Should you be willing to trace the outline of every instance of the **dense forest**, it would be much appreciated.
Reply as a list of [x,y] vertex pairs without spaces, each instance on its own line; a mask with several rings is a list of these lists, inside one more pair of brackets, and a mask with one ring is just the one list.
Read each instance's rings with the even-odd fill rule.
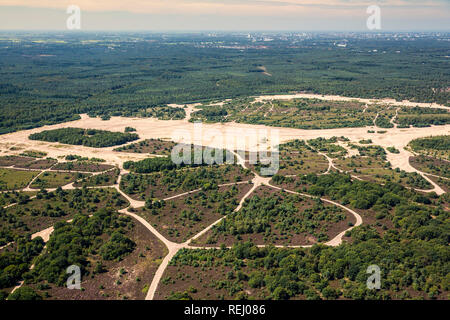
[[[169,119],[184,117],[184,109],[167,107],[171,103],[181,104],[262,94],[273,94],[300,91],[370,98],[389,98],[449,104],[449,45],[445,35],[429,34],[421,35],[411,41],[408,34],[394,38],[389,33],[366,37],[362,34],[309,34],[303,37],[288,34],[273,35],[274,41],[253,40],[241,35],[223,34],[212,37],[205,34],[180,35],[176,34],[87,34],[71,35],[51,33],[43,34],[14,33],[5,34],[0,42],[0,74],[0,104],[2,111],[0,118],[0,134],[8,132],[77,119],[80,112],[107,119],[111,116],[155,116]],[[271,76],[261,72],[251,72],[263,65]],[[345,39],[347,48],[335,46]]]
[[72,128],[60,128],[62,129],[47,130],[29,135],[29,139],[33,140],[37,140],[75,145],[83,145],[83,146],[99,148],[119,145],[139,139],[138,135],[134,133],[130,133],[112,132],[103,130]]
[[[72,223],[59,222],[55,224],[55,230],[50,240],[47,244],[47,251],[37,259],[34,269],[24,277],[30,282],[35,282],[41,280],[45,280],[50,283],[57,284],[61,286],[65,283],[68,276],[66,273],[66,268],[71,265],[76,265],[80,266],[83,276],[89,275],[89,269],[93,270],[93,267],[89,261],[93,255],[99,255],[101,259],[108,260],[119,259],[133,251],[135,247],[134,243],[124,235],[125,231],[133,227],[130,217],[121,216],[110,210],[100,209],[90,217],[83,215],[76,215]],[[76,239],[84,239],[80,242]]]
[[180,168],[184,166],[184,164],[177,165],[172,161],[170,157],[158,157],[154,158],[147,158],[143,160],[134,162],[135,161],[128,161],[124,163],[123,167],[127,170],[131,170],[137,173],[149,173],[175,169],[176,168]]
[[[32,240],[29,235],[28,237],[19,237],[15,239],[17,244],[12,251],[6,252],[0,254],[0,289],[9,288],[15,286],[16,284],[30,268],[32,260],[41,252],[45,244],[40,236]],[[0,301],[5,293],[0,290]]]

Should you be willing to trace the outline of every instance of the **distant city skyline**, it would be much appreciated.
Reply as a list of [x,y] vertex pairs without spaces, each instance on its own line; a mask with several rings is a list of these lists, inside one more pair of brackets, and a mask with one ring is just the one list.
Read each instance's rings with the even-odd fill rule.
[[367,31],[366,22],[370,15],[366,11],[369,5],[378,5],[381,9],[381,31],[450,31],[450,0],[384,0],[380,1],[360,0],[240,0],[132,0],[128,1],[108,0],[58,0],[0,0],[0,30],[66,30],[66,21],[69,16],[66,12],[68,5],[75,5],[81,8],[81,31],[131,31],[135,30],[150,31],[254,31],[258,30],[285,31]]

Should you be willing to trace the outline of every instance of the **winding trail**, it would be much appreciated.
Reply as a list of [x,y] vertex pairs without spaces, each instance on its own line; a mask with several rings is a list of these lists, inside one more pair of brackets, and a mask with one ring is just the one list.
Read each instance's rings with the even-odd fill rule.
[[[146,300],[153,300],[159,284],[166,269],[173,257],[182,249],[200,249],[203,247],[196,247],[190,246],[192,242],[199,238],[210,230],[224,219],[227,217],[225,216],[213,223],[185,242],[181,244],[174,243],[165,239],[164,239],[165,243],[169,250],[169,252],[157,270],[147,293]],[[263,185],[279,190],[283,190],[290,193],[310,198],[314,198],[313,196],[299,193],[274,186],[270,184],[271,177],[266,178],[259,176],[256,172],[252,171],[255,177],[252,181],[253,187],[244,195],[239,204],[234,210],[235,213],[240,210],[244,204],[246,199],[259,187]],[[331,246],[337,246],[342,243],[342,238],[346,232],[362,224],[362,219],[360,215],[354,211],[336,202],[323,198],[322,201],[335,205],[351,213],[356,219],[356,223],[349,228],[343,231],[331,240],[324,244],[326,245]],[[238,153],[231,151],[236,157],[238,163],[246,169],[245,161]],[[297,246],[279,246],[282,247],[302,247],[306,248],[311,246],[309,245],[299,245]],[[158,237],[162,240],[164,237],[155,230]],[[152,231],[153,228],[146,222],[147,228]],[[209,250],[212,247],[208,247]]]
[[[24,144],[27,148],[31,148],[49,153],[55,158],[68,153],[66,149],[54,143],[45,143],[28,140],[28,134],[44,130],[73,126],[87,128],[123,130],[126,126],[136,127],[143,140],[151,137],[156,138],[167,138],[169,132],[182,128],[192,129],[192,124],[188,122],[198,103],[186,107],[187,118],[183,120],[162,121],[153,119],[144,119],[112,117],[110,121],[104,121],[89,118],[84,114],[80,120],[13,133],[0,136],[0,144],[9,145]],[[194,247],[190,245],[227,217],[225,216],[216,221],[183,243],[175,243],[167,239],[162,235],[145,219],[129,210],[145,206],[145,201],[134,200],[119,188],[123,175],[129,173],[121,167],[126,160],[140,160],[149,156],[144,154],[115,153],[112,148],[105,148],[101,150],[79,146],[70,146],[70,152],[90,157],[102,156],[109,163],[117,165],[121,169],[116,183],[111,186],[96,186],[87,188],[115,188],[129,203],[129,207],[117,211],[133,218],[138,221],[167,247],[168,253],[159,266],[153,278],[146,295],[146,300],[153,300],[159,284],[172,258],[182,249],[219,249],[215,247]],[[403,149],[411,139],[428,135],[430,128],[399,129],[395,123],[401,105],[407,105],[432,108],[450,108],[435,104],[414,103],[406,101],[400,102],[387,99],[364,99],[299,93],[294,95],[262,96],[256,98],[255,102],[270,101],[272,107],[269,112],[273,110],[274,106],[272,100],[278,100],[300,98],[315,98],[323,100],[346,101],[355,100],[366,103],[363,114],[371,104],[386,103],[390,106],[397,106],[396,115],[389,121],[394,125],[394,129],[388,129],[386,134],[377,136],[373,139],[375,144],[384,146],[393,145],[402,152],[398,155],[390,154],[388,159],[394,166],[410,172],[417,172],[433,185],[434,189],[425,192],[435,191],[439,195],[445,193],[442,189],[422,172],[410,166],[409,159],[410,153]],[[354,141],[366,138],[368,126],[363,128],[348,128],[324,130],[306,130],[287,128],[280,128],[280,142],[296,139],[306,140],[320,136],[326,138],[330,138],[334,136],[348,136]],[[256,177],[252,180],[253,186],[241,199],[234,212],[239,211],[256,189],[262,185],[304,197],[316,198],[310,195],[281,188],[270,184],[271,178],[264,178],[253,172]],[[362,218],[357,212],[337,202],[324,198],[319,198],[324,202],[337,206],[348,212],[356,219],[356,223],[340,233],[323,245],[339,247],[346,232],[362,224]],[[210,128],[218,129],[223,132],[228,128],[245,129],[276,128],[256,125],[229,123],[227,124],[209,124]],[[53,230],[53,226],[32,235],[32,239],[39,236],[47,243]],[[324,174],[328,174],[333,170],[344,172],[334,165],[333,159],[323,152],[317,152],[328,160],[328,169]],[[41,171],[22,191],[38,191],[29,187],[44,172],[53,171],[51,168],[33,171]],[[436,129],[436,134],[448,134],[450,126],[433,127],[430,130]],[[200,191],[198,189],[168,197],[163,200],[170,200]],[[236,157],[238,164],[247,169],[245,162],[236,152],[231,151]],[[275,247],[307,248],[312,245],[285,246],[280,245]],[[64,190],[75,189],[73,182],[62,187]],[[7,208],[16,205],[15,203],[3,207]],[[378,113],[373,121],[375,127]],[[90,173],[94,175],[109,171]],[[219,185],[222,186],[231,185],[235,183]],[[53,188],[46,191],[53,191],[57,188]],[[8,243],[0,249],[12,244]],[[351,178],[361,179],[355,176]],[[249,183],[247,181],[237,183]],[[265,247],[264,244],[257,247]]]
[[376,123],[377,120],[379,116],[379,114],[378,112],[373,120],[373,125],[375,128],[379,128],[378,127]]
[[395,122],[398,116],[398,113],[401,108],[400,107],[396,109],[396,113],[392,119],[391,118],[390,122],[394,127],[395,128],[399,127],[398,126],[396,122]]
[[[145,206],[145,201],[139,201],[133,199],[120,189],[120,183],[123,176],[130,172],[121,168],[116,184],[109,186],[89,187],[92,188],[114,188],[130,203],[127,207],[117,211],[133,218],[142,224],[145,228],[159,239],[168,248],[168,253],[159,266],[153,278],[146,295],[146,300],[153,300],[159,284],[172,258],[182,249],[219,249],[219,247],[208,247],[192,246],[193,242],[205,234],[224,219],[227,217],[225,216],[219,219],[183,243],[176,243],[167,239],[147,221],[143,218],[129,210],[131,208],[137,208]],[[238,206],[234,209],[234,213],[240,210],[248,197],[250,197],[257,188],[263,185],[285,192],[298,195],[303,197],[316,198],[308,194],[301,193],[275,186],[270,183],[271,177],[263,177],[252,171],[255,176],[251,181],[253,184],[252,188],[242,197]],[[337,202],[324,198],[320,198],[321,201],[337,206],[351,214],[356,220],[355,224],[343,231],[327,242],[322,244],[334,247],[340,245],[346,232],[362,224],[362,218],[357,212]],[[31,235],[33,239],[37,237],[42,237],[45,243],[49,240],[50,236],[54,229],[53,226]],[[329,174],[332,168],[340,172],[344,171],[335,166],[331,157],[324,153],[316,150],[318,153],[326,158],[329,164],[326,172],[321,174]],[[169,197],[163,200],[168,200],[191,194],[199,191],[202,189],[196,189]],[[237,163],[247,170],[245,161],[237,152],[231,151],[236,157]],[[277,245],[274,247],[305,248],[311,247],[313,245]],[[231,185],[249,183],[249,181],[240,181],[242,182],[222,184],[218,186],[227,186]],[[73,189],[75,181],[63,187],[63,189]],[[109,169],[95,174],[101,174],[113,169]],[[51,171],[50,168],[41,172]],[[258,247],[264,247],[267,245],[258,245]],[[57,189],[47,189],[45,190],[52,191]],[[16,288],[20,287],[23,282],[21,282]],[[2,247],[2,248],[11,244],[11,242]],[[305,139],[308,146],[313,149],[315,149],[309,145]],[[360,179],[359,177],[351,176],[354,178]],[[16,204],[12,204],[5,207],[9,207]],[[24,190],[29,188],[30,183]]]

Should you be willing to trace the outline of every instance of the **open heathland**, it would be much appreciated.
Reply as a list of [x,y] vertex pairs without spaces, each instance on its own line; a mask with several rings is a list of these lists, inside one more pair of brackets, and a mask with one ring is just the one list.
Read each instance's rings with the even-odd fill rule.
[[247,199],[240,211],[230,214],[195,243],[198,245],[213,245],[217,246],[223,244],[230,245],[237,242],[250,240],[254,243],[260,245],[264,244],[285,245],[306,245],[328,241],[355,222],[354,218],[348,213],[338,207],[324,203],[320,200],[303,197],[299,195],[288,194],[268,187],[262,186],[257,189],[251,197]]
[[156,229],[168,239],[175,242],[184,242],[216,221],[229,214],[236,208],[241,198],[251,189],[252,185],[247,183],[229,186],[219,187],[208,190],[203,190],[169,200],[165,201],[147,202],[144,208],[137,209],[137,214],[141,216],[151,223]]
[[152,174],[139,174],[131,173],[123,176],[120,185],[121,190],[134,199],[138,200],[155,199],[164,199],[182,193],[198,189],[208,190],[213,189],[218,185],[238,182],[252,180],[254,176],[251,172],[237,165],[223,165],[219,166],[188,168],[176,170],[170,170]]

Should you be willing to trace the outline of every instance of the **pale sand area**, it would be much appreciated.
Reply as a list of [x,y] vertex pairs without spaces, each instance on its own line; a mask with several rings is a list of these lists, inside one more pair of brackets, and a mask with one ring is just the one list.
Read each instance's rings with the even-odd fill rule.
[[422,107],[433,108],[437,108],[450,109],[450,107],[445,106],[434,103],[427,103],[411,102],[407,100],[397,101],[394,99],[384,98],[386,99],[372,99],[360,98],[348,97],[332,95],[324,95],[304,93],[295,93],[297,94],[285,95],[264,95],[255,97],[255,102],[260,102],[268,100],[287,100],[303,98],[312,99],[316,99],[330,101],[356,101],[367,104],[380,104],[394,106]]
[[[194,123],[189,122],[190,116],[199,104],[191,104],[186,107],[187,118],[182,120],[160,120],[153,118],[137,118],[113,117],[105,122],[99,118],[90,118],[84,113],[79,120],[2,135],[0,135],[0,155],[18,154],[25,150],[45,151],[49,157],[57,158],[70,154],[75,154],[87,157],[96,157],[104,159],[109,163],[120,166],[126,161],[147,158],[148,154],[127,153],[112,151],[117,147],[99,148],[67,145],[29,140],[28,136],[33,133],[53,129],[68,127],[88,128],[122,132],[127,126],[135,128],[140,137],[139,141],[151,138],[171,139],[177,142],[198,143],[208,146],[226,148],[231,141],[236,150],[238,142],[246,141],[246,150],[255,151],[263,141],[262,137],[267,136],[267,144],[282,143],[294,139],[330,138],[334,136],[343,136],[348,138],[353,142],[370,138],[374,144],[386,147],[393,146],[400,150],[400,154],[388,153],[388,159],[394,168],[399,168],[409,172],[415,171],[409,164],[408,158],[413,154],[403,149],[411,140],[432,135],[448,135],[450,131],[450,125],[402,129],[397,128],[385,129],[386,133],[382,134],[377,133],[369,134],[367,130],[377,130],[374,126],[359,128],[345,128],[314,130],[274,127],[231,122],[227,123],[202,124],[201,135],[195,140]],[[296,95],[263,96],[256,99],[266,99],[323,98],[329,100],[360,100],[366,103],[378,103],[382,101],[390,101],[398,105],[405,105],[405,102],[394,102],[390,100],[380,100],[358,99],[334,96],[326,96],[306,94],[298,94]],[[433,104],[410,103],[410,104],[429,107],[444,107]],[[22,148],[19,150],[9,150],[13,146]],[[182,105],[171,105],[182,107]]]

